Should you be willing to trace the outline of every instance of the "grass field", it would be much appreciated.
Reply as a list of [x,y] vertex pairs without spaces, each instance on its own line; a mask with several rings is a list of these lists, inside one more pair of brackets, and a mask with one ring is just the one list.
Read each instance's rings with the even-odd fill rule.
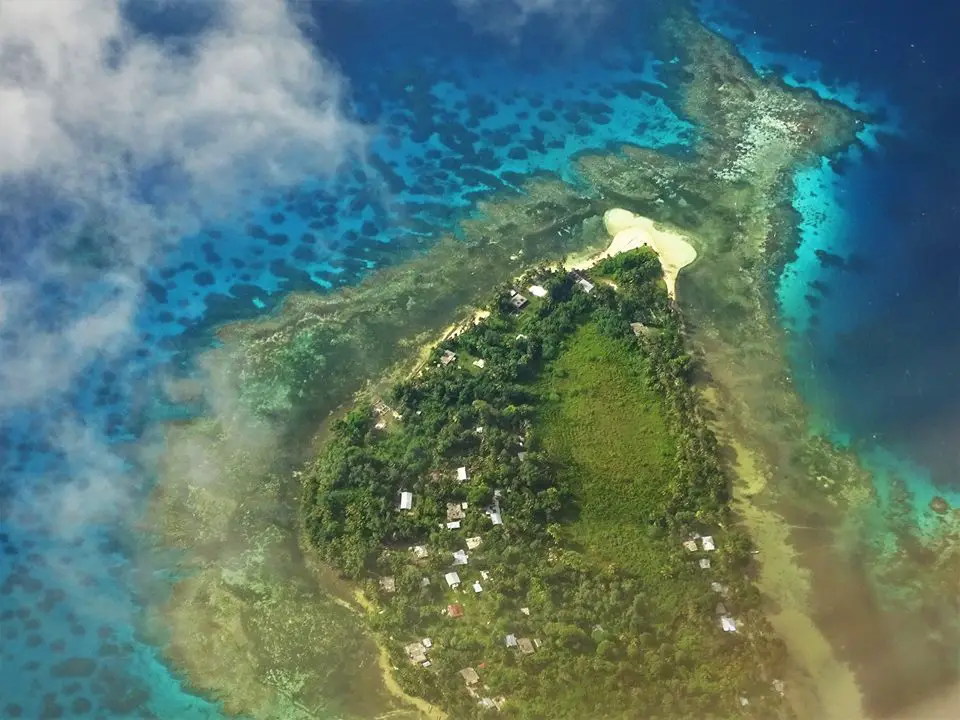
[[649,523],[662,514],[670,494],[670,472],[676,450],[662,413],[661,401],[647,383],[644,357],[631,341],[615,340],[603,335],[594,324],[587,324],[578,331],[543,380],[543,391],[552,399],[545,409],[540,426],[548,452],[563,463],[578,497],[580,512],[578,519],[566,528],[568,540],[602,563],[615,563],[645,576],[663,560],[662,547],[650,537]]

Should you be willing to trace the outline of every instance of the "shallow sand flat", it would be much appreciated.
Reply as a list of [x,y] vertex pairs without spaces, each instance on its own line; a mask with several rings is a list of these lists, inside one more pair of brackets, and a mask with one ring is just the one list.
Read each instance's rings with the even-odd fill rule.
[[787,697],[798,717],[804,720],[866,720],[856,678],[850,667],[838,659],[832,647],[814,621],[809,608],[810,584],[809,572],[800,566],[790,539],[790,528],[781,516],[753,501],[766,489],[767,479],[763,461],[738,438],[736,432],[723,421],[722,402],[714,386],[701,387],[701,402],[714,418],[710,425],[722,447],[729,449],[736,458],[731,467],[735,474],[733,505],[758,550],[757,587],[769,602],[766,614],[772,626],[785,643],[792,659],[800,671],[785,679]]
[[664,277],[670,297],[675,299],[675,286],[680,270],[696,260],[697,252],[683,235],[657,227],[652,220],[621,209],[611,209],[604,214],[604,225],[612,240],[607,249],[586,259],[576,260],[567,265],[568,269],[588,269],[603,259],[646,246],[651,247],[659,256],[664,272]]

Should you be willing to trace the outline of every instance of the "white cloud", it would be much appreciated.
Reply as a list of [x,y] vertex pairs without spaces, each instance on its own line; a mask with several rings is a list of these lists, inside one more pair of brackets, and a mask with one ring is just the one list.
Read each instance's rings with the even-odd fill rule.
[[[199,221],[197,208],[221,210],[237,203],[239,185],[284,185],[330,169],[363,145],[366,131],[343,116],[343,79],[314,50],[298,28],[283,0],[229,0],[212,6],[210,25],[178,46],[137,32],[123,15],[123,0],[6,0],[0,9],[0,208],[8,236],[0,250],[4,290],[0,295],[0,327],[18,331],[0,342],[0,407],[26,404],[65,387],[99,352],[116,349],[131,325],[142,289],[141,272],[155,256],[165,228],[175,224],[186,230]],[[104,300],[92,309],[60,317],[54,329],[45,329],[34,309],[40,306],[40,281],[54,281],[70,295],[85,293],[93,279]],[[94,226],[115,235],[95,274],[69,251],[78,228],[95,220]],[[70,226],[38,231],[37,205],[22,202],[27,192],[67,211]],[[146,174],[160,170],[169,179],[160,200],[145,201],[141,184]],[[14,281],[11,276],[31,276],[30,284]]]
[[557,24],[572,40],[582,40],[586,30],[607,12],[607,0],[454,0],[455,4],[459,7],[475,22],[487,32],[515,41],[520,30],[529,23],[547,21]]

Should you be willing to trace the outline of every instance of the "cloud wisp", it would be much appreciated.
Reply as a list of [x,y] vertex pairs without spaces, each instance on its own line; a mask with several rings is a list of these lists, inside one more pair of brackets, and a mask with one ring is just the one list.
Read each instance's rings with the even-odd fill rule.
[[[100,352],[116,350],[130,326],[142,287],[141,274],[175,234],[191,230],[206,214],[226,211],[237,204],[239,185],[283,185],[333,168],[365,141],[365,131],[343,115],[343,79],[311,48],[282,0],[243,0],[215,5],[208,27],[179,44],[138,32],[125,16],[122,0],[72,0],[63,4],[7,0],[0,7],[0,199],[3,235],[0,251],[0,329],[5,329],[0,370],[0,407],[26,405],[63,388]],[[51,308],[50,283],[69,297],[91,300],[85,309],[75,302]],[[49,316],[36,317],[39,307]]]
[[[0,254],[0,420],[35,410],[56,416],[31,427],[30,440],[55,452],[65,463],[56,492],[43,494],[39,487],[20,487],[10,510],[41,507],[45,527],[61,537],[71,537],[87,526],[108,524],[128,510],[132,479],[126,466],[109,451],[93,420],[57,410],[79,376],[95,364],[117,358],[133,346],[147,271],[165,251],[207,220],[229,215],[244,204],[242,189],[287,186],[334,170],[344,161],[363,152],[368,132],[344,111],[346,83],[333,66],[319,56],[284,0],[219,0],[204,4],[201,19],[192,3],[179,0],[132,4],[126,0],[69,0],[65,2],[0,1]],[[138,26],[130,11],[146,7],[163,32]],[[183,17],[193,23],[188,32],[170,31]]]
[[529,24],[544,21],[557,25],[563,34],[572,39],[582,39],[584,30],[590,28],[606,14],[608,0],[453,0],[456,4],[480,29],[515,43],[522,29]]

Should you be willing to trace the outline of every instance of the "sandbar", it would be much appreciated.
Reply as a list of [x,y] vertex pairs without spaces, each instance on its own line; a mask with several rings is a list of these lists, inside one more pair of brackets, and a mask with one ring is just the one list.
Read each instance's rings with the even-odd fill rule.
[[612,240],[607,249],[587,259],[574,261],[567,266],[569,270],[588,269],[603,259],[645,246],[651,247],[657,254],[663,267],[665,281],[669,296],[674,300],[676,296],[676,281],[681,269],[689,265],[697,259],[697,252],[683,234],[663,228],[650,219],[622,209],[611,209],[604,214],[604,225]]

